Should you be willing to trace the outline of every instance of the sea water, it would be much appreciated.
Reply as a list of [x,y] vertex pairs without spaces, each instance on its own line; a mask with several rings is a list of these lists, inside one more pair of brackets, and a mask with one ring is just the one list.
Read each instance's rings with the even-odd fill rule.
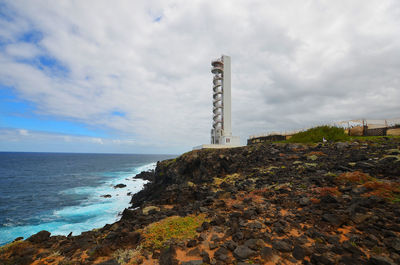
[[[75,236],[82,232],[101,227],[119,220],[121,212],[130,205],[131,195],[141,190],[146,181],[132,178],[142,171],[154,169],[157,161],[175,157],[174,155],[95,154],[49,153],[18,153],[0,152],[0,245],[8,243],[21,236],[26,238],[42,230],[46,230],[55,235],[68,235],[71,231]],[[125,188],[114,188],[118,184],[126,184]],[[101,195],[112,195],[109,199]]]

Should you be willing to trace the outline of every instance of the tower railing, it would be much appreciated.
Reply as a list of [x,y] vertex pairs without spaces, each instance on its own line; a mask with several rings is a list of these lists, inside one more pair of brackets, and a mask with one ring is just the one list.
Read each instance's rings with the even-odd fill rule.
[[223,124],[223,85],[222,80],[223,78],[224,66],[222,58],[220,58],[212,60],[211,65],[212,65],[211,72],[214,74],[213,79],[213,128],[216,129],[217,127],[222,128]]

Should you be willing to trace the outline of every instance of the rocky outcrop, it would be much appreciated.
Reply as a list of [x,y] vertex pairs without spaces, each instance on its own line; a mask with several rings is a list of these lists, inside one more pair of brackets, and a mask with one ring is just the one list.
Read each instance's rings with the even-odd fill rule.
[[[175,159],[158,162],[155,172],[145,172],[138,175],[149,180],[144,189],[132,197],[132,207],[123,211],[120,221],[97,230],[86,232],[79,236],[60,237],[41,232],[29,240],[20,242],[0,253],[0,262],[15,262],[18,257],[26,257],[26,263],[19,258],[17,264],[27,264],[34,259],[53,264],[48,260],[86,264],[105,262],[112,264],[122,260],[128,261],[132,264],[148,263],[171,264],[280,264],[302,263],[321,264],[400,264],[400,258],[400,184],[400,139],[384,139],[373,142],[352,142],[311,145],[287,144],[263,144],[231,149],[191,151]],[[194,224],[186,220],[178,225],[168,227],[171,239],[164,242],[154,234],[149,225],[154,229],[160,221],[173,217],[202,216],[207,219],[192,230],[186,231]],[[188,238],[177,240],[172,236],[187,232]],[[51,255],[51,251],[59,253],[58,259]]]

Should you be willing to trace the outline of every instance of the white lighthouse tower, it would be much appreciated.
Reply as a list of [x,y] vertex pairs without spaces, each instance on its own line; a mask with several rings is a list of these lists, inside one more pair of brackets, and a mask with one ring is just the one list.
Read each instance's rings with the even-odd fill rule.
[[238,136],[232,136],[231,115],[231,60],[230,56],[222,55],[221,57],[211,61],[212,66],[211,71],[213,75],[213,120],[211,132],[211,144],[207,145],[202,145],[194,148],[194,149],[209,148],[227,148],[240,146],[240,140]]

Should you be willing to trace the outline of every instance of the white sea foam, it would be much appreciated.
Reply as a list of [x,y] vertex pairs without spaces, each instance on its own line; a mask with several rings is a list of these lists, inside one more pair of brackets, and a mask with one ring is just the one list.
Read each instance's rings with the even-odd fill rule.
[[[80,205],[65,207],[54,211],[51,217],[45,216],[46,220],[42,219],[43,223],[36,225],[13,226],[10,224],[0,230],[0,245],[11,241],[19,236],[27,237],[42,230],[46,230],[52,233],[52,235],[68,235],[71,231],[75,236],[82,232],[102,227],[106,224],[110,224],[116,221],[120,218],[119,214],[129,206],[131,198],[127,193],[134,194],[141,190],[147,181],[139,179],[133,179],[134,176],[142,171],[146,171],[155,168],[156,163],[153,163],[134,168],[129,172],[117,172],[108,174],[111,178],[100,185],[96,187],[79,187],[62,191],[63,194],[78,195],[87,195],[87,200],[83,201]],[[114,186],[121,183],[127,186],[123,188],[114,188]],[[100,196],[110,194],[112,198],[105,198]]]

